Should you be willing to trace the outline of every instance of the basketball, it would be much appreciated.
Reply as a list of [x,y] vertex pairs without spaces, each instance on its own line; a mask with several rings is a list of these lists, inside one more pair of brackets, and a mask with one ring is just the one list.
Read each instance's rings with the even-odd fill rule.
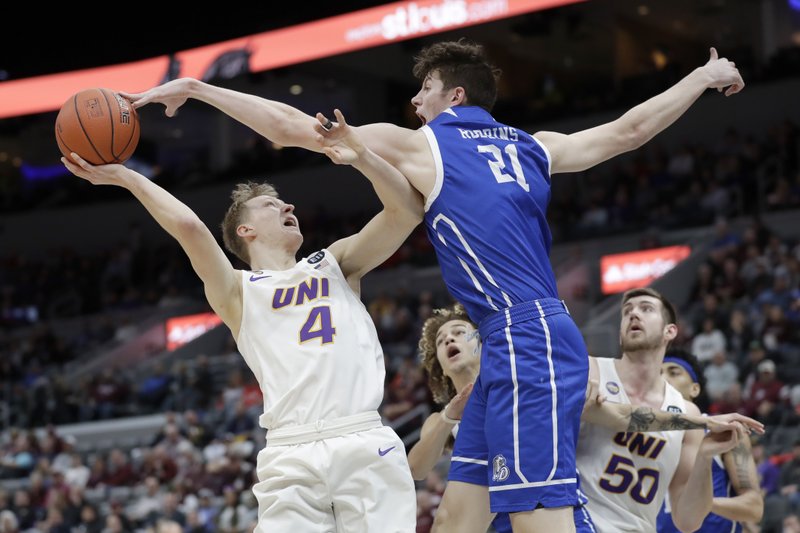
[[69,159],[69,153],[74,152],[93,165],[116,163],[122,163],[131,157],[138,144],[140,131],[137,114],[131,102],[111,90],[103,88],[91,88],[79,92],[70,97],[62,106],[56,119],[55,132],[58,147],[62,154]]

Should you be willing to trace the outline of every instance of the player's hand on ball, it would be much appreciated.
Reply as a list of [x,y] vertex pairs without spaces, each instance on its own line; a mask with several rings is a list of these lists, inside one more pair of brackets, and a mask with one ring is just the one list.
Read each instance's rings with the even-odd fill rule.
[[195,80],[188,78],[180,78],[155,87],[141,93],[128,93],[120,91],[119,94],[132,102],[135,108],[139,108],[150,103],[162,103],[165,107],[165,114],[169,117],[173,117],[177,111],[188,99],[190,86]]
[[74,152],[69,155],[75,162],[71,161],[65,157],[60,158],[62,162],[69,171],[75,175],[95,185],[121,185],[122,179],[127,168],[120,164],[92,165],[84,160]]

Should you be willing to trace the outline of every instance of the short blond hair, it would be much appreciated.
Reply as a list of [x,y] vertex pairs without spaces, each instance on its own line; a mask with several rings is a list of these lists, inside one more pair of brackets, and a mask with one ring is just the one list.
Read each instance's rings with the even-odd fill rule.
[[429,387],[436,402],[443,405],[450,401],[457,393],[451,380],[445,375],[437,357],[436,337],[440,328],[448,322],[456,320],[464,321],[475,326],[461,304],[456,304],[451,307],[433,310],[433,315],[423,323],[419,347],[422,364],[429,376]]
[[223,242],[227,250],[249,265],[250,257],[245,241],[237,235],[237,227],[241,224],[246,208],[245,203],[253,198],[264,195],[278,198],[278,193],[273,185],[266,182],[260,183],[252,181],[237,184],[230,196],[232,202],[225,215],[221,224]]

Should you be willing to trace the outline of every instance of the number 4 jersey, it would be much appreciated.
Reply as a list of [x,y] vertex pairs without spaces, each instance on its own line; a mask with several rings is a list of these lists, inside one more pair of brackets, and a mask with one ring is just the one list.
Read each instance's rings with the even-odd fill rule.
[[385,370],[382,350],[371,318],[360,299],[349,286],[336,260],[328,250],[322,250],[302,259],[291,269],[279,271],[242,271],[243,297],[243,313],[237,346],[258,381],[264,398],[264,413],[258,422],[268,430],[289,425],[307,424],[376,410],[382,401]]
[[[582,494],[589,501],[586,505],[597,531],[601,533],[636,532],[654,532],[656,528],[656,519],[680,460],[684,431],[638,433],[618,432],[593,424],[582,422],[578,441],[577,462]],[[599,370],[599,385],[601,393],[607,396],[607,402],[631,404],[616,370],[614,360],[607,358],[596,358]],[[665,392],[661,410],[686,413],[685,401],[678,391],[664,380]]]
[[444,280],[451,294],[464,305],[472,319],[477,323],[489,313],[520,303],[547,297],[557,298],[557,289],[549,257],[552,239],[545,214],[550,198],[550,158],[544,146],[528,133],[498,122],[481,107],[457,106],[443,112],[422,129],[426,136],[436,164],[436,182],[425,206],[425,223],[429,238],[436,250]]

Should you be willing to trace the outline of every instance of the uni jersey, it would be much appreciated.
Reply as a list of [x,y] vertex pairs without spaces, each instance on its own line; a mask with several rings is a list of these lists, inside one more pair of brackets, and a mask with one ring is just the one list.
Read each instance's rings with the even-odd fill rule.
[[266,429],[314,423],[377,410],[383,398],[385,373],[383,354],[372,319],[360,299],[349,286],[333,254],[325,249],[300,260],[293,268],[280,271],[242,271],[243,297],[242,321],[237,343],[240,352],[257,379],[264,398],[264,412],[259,419],[260,425]]
[[488,314],[515,304],[547,297],[557,298],[557,288],[549,257],[552,238],[545,215],[551,194],[549,152],[533,136],[519,129],[499,123],[484,108],[469,106],[456,106],[445,111],[422,128],[432,151],[436,168],[436,180],[425,206],[425,223],[429,238],[436,251],[444,280],[453,297],[464,305],[471,319],[478,323]]

